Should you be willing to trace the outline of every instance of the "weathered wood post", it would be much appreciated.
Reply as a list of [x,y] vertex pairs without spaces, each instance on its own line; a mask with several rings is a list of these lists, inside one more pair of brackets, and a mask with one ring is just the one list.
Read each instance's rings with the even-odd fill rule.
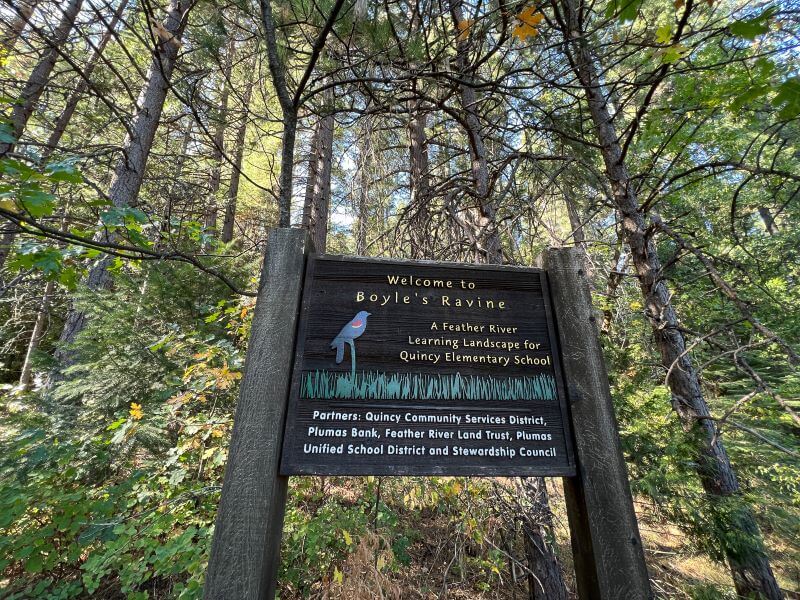
[[306,258],[309,248],[306,231],[299,229],[275,229],[270,236],[253,321],[222,491],[205,585],[205,599],[268,600],[274,599],[288,478],[279,476],[279,465],[289,385],[291,380],[297,322]]
[[597,335],[596,322],[581,253],[578,249],[550,249],[545,256],[545,267],[548,272],[554,310],[557,316],[567,397],[571,411],[577,466],[577,476],[564,478],[564,484],[578,589],[581,598],[632,600],[646,599],[652,596],[624,461],[621,450],[605,365]]

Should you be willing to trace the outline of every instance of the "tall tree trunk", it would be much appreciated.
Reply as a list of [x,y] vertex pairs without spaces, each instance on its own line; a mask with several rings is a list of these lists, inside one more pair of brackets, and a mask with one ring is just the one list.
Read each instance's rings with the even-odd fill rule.
[[[302,224],[309,232],[314,243],[314,248],[319,252],[326,246],[328,217],[331,186],[332,152],[334,125],[334,116],[332,112],[319,118],[314,128],[308,167],[308,174],[304,204]],[[332,109],[329,99],[322,111],[326,112]]]
[[27,25],[35,9],[38,4],[39,0],[18,0],[16,12],[12,20],[0,38],[0,46],[5,56],[9,56],[13,51],[17,41]]
[[214,132],[211,162],[211,171],[209,179],[209,194],[205,217],[205,227],[209,230],[215,230],[217,225],[218,201],[218,196],[221,180],[222,160],[225,149],[225,134],[228,118],[228,107],[229,103],[232,68],[236,50],[234,36],[230,36],[225,55],[223,67],[217,118]]
[[699,376],[688,351],[658,254],[636,196],[635,185],[631,180],[623,158],[618,136],[601,86],[593,56],[588,47],[575,0],[561,0],[560,6],[563,13],[569,60],[585,94],[613,194],[613,199],[622,219],[622,234],[630,250],[630,257],[638,278],[655,341],[661,355],[662,364],[669,374],[667,383],[671,391],[673,407],[695,448],[698,475],[717,518],[724,522],[723,530],[738,533],[748,541],[746,545],[734,548],[729,543],[724,545],[736,590],[740,595],[779,599],[784,598],[764,552],[759,530],[753,514],[744,504],[732,505],[730,501],[739,502],[740,488],[728,456],[718,436],[701,388]]
[[[190,120],[184,128],[179,147],[173,180],[165,199],[162,215],[158,243],[159,247],[163,247],[165,242],[164,238],[168,236],[172,229],[172,222],[173,208],[175,199],[183,196],[183,172],[186,162],[188,149],[193,138],[194,128],[193,115],[190,107],[184,107],[184,115],[181,120],[186,119]],[[190,214],[194,214],[194,206],[190,204]]]
[[[427,125],[427,115],[420,100],[412,99],[409,103],[409,118],[408,127],[409,149],[410,191],[409,203],[406,209],[406,219],[408,226],[408,235],[411,246],[411,255],[416,258],[432,258],[429,236],[431,197],[429,154],[426,129]],[[412,83],[415,92],[418,83],[415,79]]]
[[45,331],[45,325],[49,314],[49,310],[53,294],[55,290],[55,282],[51,280],[46,284],[42,300],[38,309],[33,331],[32,331],[20,376],[19,386],[22,390],[27,391],[31,388],[32,382],[32,359],[37,349]]
[[[61,19],[52,38],[45,40],[47,45],[43,55],[32,71],[19,97],[16,101],[9,119],[12,129],[12,135],[15,140],[19,141],[35,108],[36,104],[49,80],[51,74],[59,55],[59,49],[66,43],[82,4],[82,0],[70,0],[63,9]],[[0,157],[4,157],[14,149],[15,143],[5,142],[0,144]]]
[[281,107],[283,125],[278,200],[279,220],[278,227],[289,227],[291,223],[291,204],[293,188],[294,152],[296,140],[297,118],[297,107],[294,99],[290,93],[287,85],[285,73],[285,63],[280,54],[277,39],[277,32],[272,13],[272,8],[270,0],[259,0],[269,69],[272,77],[272,82]]
[[[65,44],[72,29],[83,0],[69,0],[68,4],[64,7],[61,20],[58,25],[52,38],[47,40],[47,47],[41,59],[33,69],[19,97],[14,104],[9,120],[12,128],[12,136],[16,142],[0,142],[0,158],[5,157],[14,150],[15,145],[22,135],[41,95],[48,82],[58,56],[58,49]],[[0,238],[0,269],[2,269],[11,251],[18,230],[15,225],[9,224]]]
[[19,230],[16,224],[9,221],[7,222],[2,222],[2,226],[0,236],[0,270],[3,267],[13,247],[14,241]]
[[221,238],[222,242],[227,243],[231,242],[233,238],[237,201],[240,182],[249,111],[249,107],[255,82],[256,53],[248,69],[247,80],[242,99],[242,116],[236,133],[235,148],[231,177],[229,185]]
[[367,248],[367,234],[370,199],[371,177],[370,168],[373,163],[372,151],[373,119],[369,115],[363,120],[364,125],[360,142],[357,168],[356,215],[355,232],[356,254],[362,256],[366,254]]
[[[123,152],[114,174],[109,193],[109,198],[115,207],[135,206],[143,180],[145,170],[178,54],[181,38],[185,28],[188,11],[194,0],[171,0],[165,21],[159,35],[145,84],[142,89],[137,104],[137,110],[123,145]],[[55,356],[65,366],[72,361],[70,346],[86,325],[86,315],[83,310],[73,307],[68,314]],[[93,265],[84,283],[87,290],[96,291],[107,286],[110,282],[109,267],[112,258],[105,256]],[[110,240],[110,236],[105,236],[106,241]]]
[[764,223],[767,232],[771,235],[775,235],[779,232],[773,216],[769,209],[765,207],[759,207],[758,210],[760,216]]
[[570,236],[576,245],[583,247],[585,251],[585,239],[584,225],[573,191],[569,183],[565,183],[563,196],[567,211],[571,229],[572,229]]
[[458,34],[456,44],[456,65],[462,82],[459,86],[462,107],[465,115],[464,121],[469,142],[472,176],[475,187],[476,210],[469,210],[470,220],[477,233],[478,246],[474,252],[485,255],[485,262],[493,264],[502,264],[503,258],[499,232],[497,228],[496,209],[490,198],[488,165],[480,118],[478,114],[478,102],[475,89],[471,84],[473,77],[473,71],[469,64],[470,35],[468,29],[461,29],[460,25],[466,22],[460,0],[451,0],[450,8],[455,30]]
[[100,60],[107,45],[114,36],[114,32],[130,0],[121,0],[111,19],[108,23],[105,32],[95,47],[83,70],[83,76],[78,81],[69,97],[62,113],[57,120],[53,130],[42,152],[41,162],[45,163],[56,149],[80,101],[84,96],[88,88],[88,81]]
[[[457,39],[456,63],[460,76],[466,82],[459,85],[462,108],[464,112],[470,148],[471,172],[475,187],[477,211],[471,211],[470,223],[474,230],[474,239],[478,242],[475,249],[475,261],[491,264],[503,264],[503,253],[497,223],[496,210],[489,197],[489,185],[488,165],[480,120],[477,110],[477,100],[474,88],[469,83],[472,76],[468,63],[469,40],[459,35]],[[532,478],[524,484],[531,511],[537,511],[526,516],[526,551],[530,570],[540,581],[531,580],[530,598],[543,598],[558,600],[566,597],[567,592],[560,564],[545,536],[546,527],[529,526],[533,523],[540,523],[550,511],[543,478]],[[450,6],[456,32],[463,31],[458,25],[465,22],[460,0],[452,0]]]
[[559,562],[554,552],[551,542],[554,538],[552,517],[544,478],[536,477],[520,478],[520,496],[526,499],[530,504],[522,518],[525,549],[528,560],[528,587],[530,600],[566,600],[567,592]]

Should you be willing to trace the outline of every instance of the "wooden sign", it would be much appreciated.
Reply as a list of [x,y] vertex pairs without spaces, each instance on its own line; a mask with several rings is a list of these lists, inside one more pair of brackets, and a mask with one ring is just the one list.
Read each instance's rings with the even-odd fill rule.
[[573,475],[575,469],[556,337],[545,274],[542,270],[483,266],[467,267],[312,255],[307,264],[281,465],[281,474],[446,475]]
[[620,600],[652,597],[599,341],[580,249],[551,249],[544,256],[547,275],[541,270],[313,256],[303,229],[276,229],[270,236],[253,322],[204,589],[206,600],[274,600],[289,474],[392,474],[563,475],[578,594],[581,599]]

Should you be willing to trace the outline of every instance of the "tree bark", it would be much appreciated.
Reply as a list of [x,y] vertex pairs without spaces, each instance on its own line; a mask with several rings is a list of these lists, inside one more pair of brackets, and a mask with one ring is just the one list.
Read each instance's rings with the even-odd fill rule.
[[283,132],[282,139],[280,185],[278,201],[279,209],[279,227],[289,227],[291,218],[291,205],[293,185],[294,155],[296,140],[297,118],[299,106],[302,102],[302,94],[314,67],[323,49],[327,38],[344,4],[344,0],[336,0],[326,20],[325,24],[313,44],[311,55],[293,97],[288,88],[285,73],[285,62],[280,55],[277,39],[277,33],[270,0],[259,0],[268,62],[274,88],[281,108],[283,119]]
[[[52,38],[47,40],[47,47],[43,56],[32,71],[19,97],[15,103],[9,118],[15,142],[0,142],[0,158],[4,158],[13,151],[23,133],[41,95],[48,82],[58,56],[58,48],[65,44],[72,29],[83,0],[70,0],[63,11],[61,19]],[[18,229],[10,223],[0,238],[0,270],[2,269],[12,249]]]
[[273,85],[281,107],[283,125],[281,155],[281,168],[279,180],[278,206],[279,212],[279,227],[286,228],[290,226],[291,218],[291,205],[293,185],[294,151],[296,140],[297,116],[297,108],[287,86],[285,72],[285,64],[279,53],[277,38],[277,33],[270,0],[259,0],[266,45],[267,57]]
[[[180,46],[180,41],[186,25],[187,14],[194,0],[171,0],[166,18],[159,36],[147,77],[137,102],[137,110],[123,145],[123,153],[115,170],[109,193],[109,198],[114,207],[128,207],[136,205],[149,155],[161,115]],[[86,313],[74,306],[68,314],[55,356],[66,367],[73,359],[70,347],[86,324]],[[87,290],[94,291],[107,287],[110,282],[109,267],[112,258],[105,256],[93,265],[84,283]],[[102,234],[106,242],[112,238],[109,234]]]
[[[465,114],[464,120],[469,143],[471,163],[471,172],[475,188],[476,210],[471,210],[467,213],[476,232],[478,244],[475,250],[476,254],[483,254],[487,263],[502,264],[503,258],[500,236],[497,227],[496,208],[490,198],[488,165],[475,88],[470,84],[473,78],[472,70],[468,63],[469,57],[470,35],[463,36],[459,33],[456,43],[456,65],[459,76],[463,82],[459,86],[462,107]],[[465,21],[460,0],[451,0],[450,8],[455,31],[460,32],[459,25]]]
[[53,293],[55,289],[55,282],[51,280],[46,283],[44,294],[42,298],[28,346],[21,372],[19,384],[20,389],[26,391],[30,390],[32,383],[32,358],[38,348],[40,340],[43,336]]
[[225,144],[225,133],[227,125],[228,110],[232,69],[235,53],[235,38],[230,36],[226,50],[222,73],[222,78],[218,111],[214,133],[211,163],[211,172],[209,178],[209,194],[205,217],[205,228],[211,232],[217,228],[218,197],[221,181],[222,160]]
[[758,211],[761,218],[764,223],[766,231],[771,235],[775,235],[779,232],[773,216],[768,208],[764,207],[759,207]]
[[[334,125],[334,116],[332,112],[319,118],[314,128],[308,167],[308,174],[304,204],[302,225],[308,230],[317,252],[326,247],[328,216],[331,186],[332,152]],[[329,106],[323,107],[323,111],[327,111],[333,108]]]
[[640,208],[635,189],[623,159],[619,139],[602,90],[595,63],[580,25],[581,21],[575,0],[561,0],[560,5],[569,60],[585,94],[608,178],[613,191],[613,199],[622,219],[622,235],[630,250],[631,260],[638,278],[655,341],[660,353],[663,367],[668,371],[667,384],[671,391],[673,408],[695,446],[697,470],[701,483],[718,518],[725,521],[724,530],[739,532],[749,539],[749,546],[733,548],[728,544],[724,544],[736,591],[743,596],[752,595],[772,600],[784,598],[764,552],[758,525],[751,510],[742,504],[732,506],[730,501],[739,502],[740,488],[728,456],[718,436],[702,391],[699,376],[689,354],[657,251]]
[[[19,97],[15,103],[9,120],[12,128],[12,136],[18,142],[23,133],[39,99],[46,86],[59,55],[58,49],[65,44],[74,25],[75,20],[82,4],[82,0],[69,0],[62,13],[62,17],[51,39],[46,40],[47,47],[41,59],[33,69]],[[0,144],[0,157],[4,157],[14,150],[16,143],[5,142]]]
[[79,78],[77,83],[69,97],[62,113],[57,120],[53,130],[42,152],[41,162],[45,164],[57,147],[80,101],[84,96],[88,88],[88,81],[101,58],[106,47],[114,35],[115,30],[130,0],[121,0],[110,21],[105,32],[93,51],[83,70],[84,77]]
[[580,213],[570,185],[565,183],[564,191],[563,195],[565,204],[567,209],[570,226],[572,230],[570,236],[576,245],[586,249],[585,243],[586,241],[583,220]]
[[13,51],[17,41],[27,25],[35,9],[38,4],[39,0],[18,0],[18,4],[16,10],[16,14],[4,33],[0,41],[0,47],[2,47],[5,56],[9,56]]
[[16,234],[19,232],[19,228],[14,224],[10,222],[3,223],[2,233],[0,235],[0,269],[1,271],[13,247],[14,242],[16,238]]
[[255,69],[256,63],[255,54],[247,74],[247,81],[242,99],[242,115],[236,134],[234,156],[225,212],[221,237],[221,242],[230,243],[233,239],[234,228],[238,194],[240,182],[249,111],[249,107],[255,82]]
[[356,254],[362,256],[366,254],[367,248],[367,233],[370,201],[371,177],[370,168],[373,162],[372,151],[372,138],[373,132],[372,123],[372,117],[368,115],[364,120],[364,125],[360,142],[357,168],[356,217],[355,230]]
[[[409,145],[410,195],[405,217],[408,225],[408,237],[411,244],[411,255],[416,258],[431,258],[432,249],[429,243],[429,228],[431,195],[429,157],[426,128],[427,124],[427,114],[423,109],[421,100],[416,99],[410,100],[408,129]],[[417,81],[413,80],[413,86],[416,91]]]
[[561,568],[552,546],[548,539],[553,539],[553,530],[552,517],[544,478],[537,477],[521,478],[520,493],[531,503],[522,518],[526,554],[528,558],[528,587],[530,600],[567,600],[567,591]]

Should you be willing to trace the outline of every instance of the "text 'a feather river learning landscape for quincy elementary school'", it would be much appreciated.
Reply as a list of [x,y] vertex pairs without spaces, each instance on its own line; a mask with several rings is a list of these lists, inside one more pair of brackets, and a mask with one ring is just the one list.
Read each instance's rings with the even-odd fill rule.
[[545,274],[535,269],[501,269],[415,264],[411,273],[405,263],[320,257],[308,260],[302,310],[281,469],[284,474],[511,474],[567,475],[574,472],[562,382]]

